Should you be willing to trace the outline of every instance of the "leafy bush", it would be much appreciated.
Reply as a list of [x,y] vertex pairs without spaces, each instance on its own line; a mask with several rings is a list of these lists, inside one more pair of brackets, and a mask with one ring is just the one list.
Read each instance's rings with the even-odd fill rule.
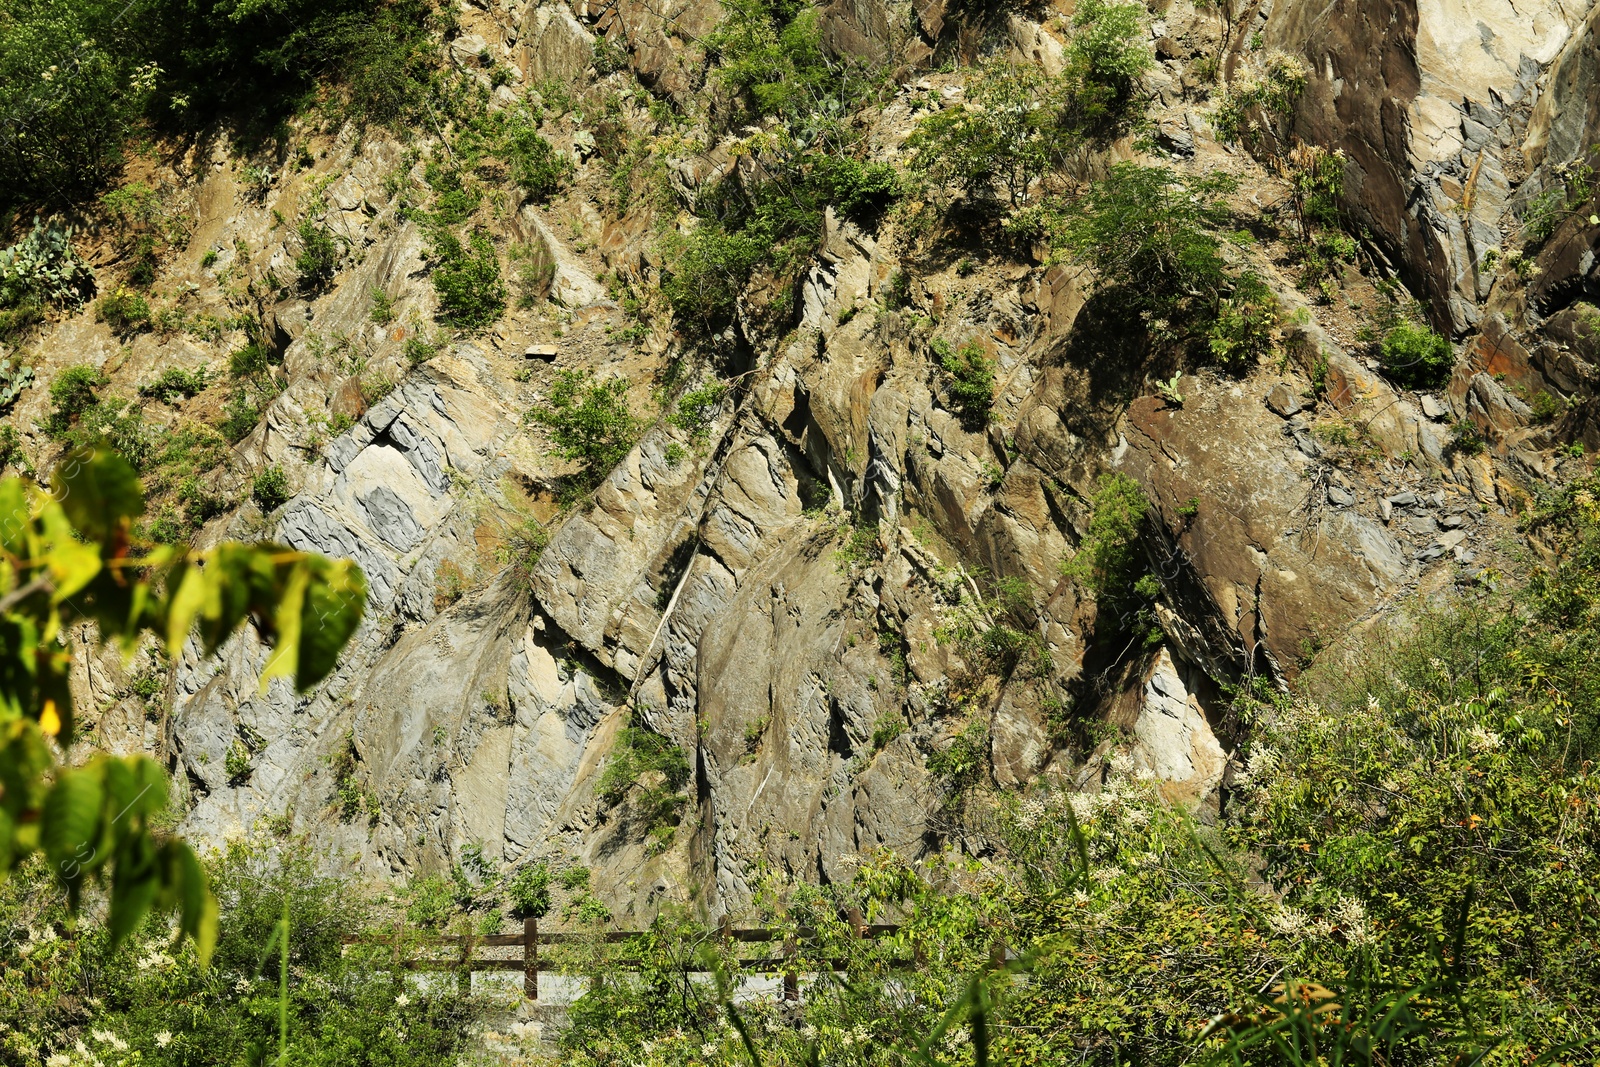
[[1155,62],[1143,28],[1144,5],[1116,0],[1085,0],[1077,5],[1064,71],[1050,77],[1036,63],[991,59],[967,85],[967,103],[938,111],[922,119],[906,144],[915,153],[909,166],[937,192],[952,188],[967,198],[980,202],[1002,192],[1013,209],[1028,200],[1033,185],[1075,162],[1086,147],[1121,134],[1134,115],[1136,83]]
[[721,404],[728,388],[719,381],[713,381],[698,389],[687,392],[678,400],[675,411],[669,420],[671,424],[697,438],[702,437]]
[[1105,179],[1093,183],[1083,199],[1067,207],[1057,223],[1049,227],[1055,243],[1076,259],[1094,266],[1098,284],[1114,285],[1149,308],[1169,308],[1195,295],[1208,303],[1214,293],[1227,288],[1225,268],[1215,230],[1226,222],[1227,212],[1220,196],[1234,187],[1232,179],[1222,173],[1186,178],[1167,168],[1128,162],[1115,164]]
[[717,332],[732,319],[738,298],[755,267],[768,259],[773,250],[772,231],[765,226],[755,225],[744,231],[731,231],[719,223],[704,219],[686,238],[672,237],[670,271],[662,280],[662,291],[680,320],[686,320],[709,334]]
[[477,210],[482,198],[481,189],[464,181],[461,167],[453,162],[449,164],[436,160],[429,162],[425,170],[425,179],[435,194],[433,209],[429,215],[436,225],[457,225],[465,221]]
[[98,368],[84,364],[65,367],[50,384],[50,395],[54,410],[51,417],[53,425],[63,427],[79,418],[86,412],[99,403],[98,389],[110,381]]
[[526,420],[547,427],[554,446],[552,450],[558,457],[579,463],[583,466],[576,479],[579,489],[588,489],[599,483],[630,451],[637,437],[639,424],[627,406],[628,382],[620,377],[601,383],[594,381],[589,371],[569,371],[558,372],[552,385],[548,403],[532,408],[525,416]]
[[1266,284],[1254,274],[1246,274],[1238,280],[1231,295],[1219,300],[1217,313],[1208,330],[1208,345],[1212,357],[1224,367],[1246,369],[1259,357],[1271,350],[1278,316],[1278,301]]
[[270,368],[281,361],[280,357],[259,340],[253,340],[231,353],[229,359],[229,375],[234,379],[245,379],[258,378],[269,373]]
[[620,730],[597,787],[597,795],[603,803],[615,806],[636,789],[630,800],[653,842],[662,846],[670,839],[672,828],[677,825],[687,800],[681,793],[690,776],[690,765],[682,749],[660,735],[630,724]]
[[1213,116],[1213,123],[1220,139],[1227,141],[1243,141],[1254,151],[1277,153],[1283,149],[1287,126],[1295,106],[1309,81],[1309,72],[1303,60],[1283,52],[1273,52],[1267,56],[1262,70],[1245,72],[1228,87]]
[[208,370],[204,365],[188,371],[175,367],[168,368],[156,379],[140,386],[139,391],[141,396],[169,403],[176,397],[191,398],[205,389],[208,383]]
[[1014,64],[998,58],[987,63],[968,84],[968,104],[938,111],[922,119],[905,145],[915,153],[908,167],[936,193],[949,188],[978,202],[1003,193],[1013,208],[1024,202],[1035,182],[1064,165],[1085,140],[1085,133],[1074,123],[1071,111],[1074,83],[1067,73],[1053,79],[1034,63]]
[[96,304],[96,320],[107,323],[114,332],[125,335],[151,326],[151,310],[148,301],[141,295],[125,288],[119,288],[101,298]]
[[1154,55],[1147,42],[1145,4],[1119,0],[1079,0],[1072,19],[1073,33],[1067,48],[1067,67],[1078,83],[1079,106],[1091,127],[1103,127],[1124,118],[1140,80],[1154,65]]
[[465,246],[450,230],[439,228],[431,236],[429,253],[436,261],[431,277],[439,303],[438,318],[447,324],[468,330],[481,330],[497,320],[505,309],[505,288],[501,280],[499,261],[492,243],[483,232],[474,232]]
[[337,270],[339,259],[339,241],[328,227],[309,219],[301,220],[296,232],[301,247],[294,260],[298,285],[303,293],[316,293],[325,288],[332,279]]
[[1440,385],[1447,381],[1454,365],[1454,351],[1448,340],[1425,325],[1403,320],[1385,335],[1380,345],[1380,361],[1386,373],[1397,381],[1423,388]]
[[224,417],[217,429],[231,442],[236,442],[251,434],[260,420],[261,410],[246,388],[238,387],[231,392],[225,407]]
[[818,13],[811,5],[787,0],[728,0],[722,22],[703,39],[717,84],[733,95],[738,104],[722,119],[727,128],[766,116],[798,120],[827,113],[826,101],[835,100],[845,78],[834,70],[823,50]]
[[531,200],[541,203],[548,201],[570,180],[575,168],[571,158],[556,149],[537,132],[537,125],[530,116],[523,115],[509,125],[503,152],[510,166],[512,179],[525,190]]
[[994,363],[976,341],[970,341],[955,349],[942,339],[936,339],[932,344],[939,363],[947,396],[964,427],[970,431],[980,430],[990,421],[995,389]]
[[1092,511],[1087,531],[1072,561],[1071,573],[1081,577],[1092,590],[1103,593],[1129,584],[1143,567],[1144,559],[1140,539],[1149,504],[1140,485],[1128,476],[1118,473],[1101,475],[1098,489],[1092,501]]
[[518,917],[539,919],[548,914],[551,906],[550,888],[551,876],[547,863],[541,862],[520,868],[507,885],[507,892],[514,912]]
[[280,466],[274,465],[264,470],[254,478],[252,485],[252,498],[262,511],[271,513],[290,499],[291,493],[287,476]]
[[864,164],[855,157],[823,153],[815,157],[807,177],[807,184],[823,202],[833,205],[840,215],[870,229],[890,206],[902,195],[901,184],[893,165],[881,162]]

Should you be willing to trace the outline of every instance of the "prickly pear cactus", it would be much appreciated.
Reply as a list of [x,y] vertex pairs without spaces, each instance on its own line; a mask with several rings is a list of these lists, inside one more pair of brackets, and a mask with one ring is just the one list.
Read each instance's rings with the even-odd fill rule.
[[5,412],[32,383],[34,376],[32,367],[18,363],[14,366],[10,359],[0,360],[0,412]]
[[32,301],[59,304],[77,304],[89,293],[93,271],[76,256],[71,247],[72,229],[55,220],[45,223],[36,217],[31,233],[15,245],[0,250],[0,307],[15,306]]

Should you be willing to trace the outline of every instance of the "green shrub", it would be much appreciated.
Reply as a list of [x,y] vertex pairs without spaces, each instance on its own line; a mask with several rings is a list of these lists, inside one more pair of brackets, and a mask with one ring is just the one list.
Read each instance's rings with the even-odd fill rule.
[[588,489],[599,483],[630,451],[637,437],[639,425],[627,405],[628,382],[620,377],[602,383],[594,381],[589,371],[568,371],[558,373],[552,385],[548,403],[531,409],[524,419],[544,426],[549,430],[555,456],[582,464],[577,480],[580,489]]
[[54,410],[50,419],[55,426],[63,427],[76,420],[99,403],[98,389],[110,381],[98,368],[84,364],[65,367],[50,384],[50,395]]
[[1217,313],[1208,330],[1208,345],[1212,357],[1226,368],[1247,369],[1257,358],[1271,350],[1278,314],[1278,300],[1262,280],[1253,274],[1245,274],[1235,285],[1231,295],[1219,301]]
[[344,937],[382,936],[374,902],[350,882],[318,873],[328,859],[292,841],[273,845],[232,843],[206,862],[220,911],[218,943],[210,966],[201,967],[191,947],[173,945],[164,921],[145,923],[121,948],[113,949],[103,918],[84,918],[64,938],[43,934],[70,927],[63,893],[52,884],[47,864],[33,863],[0,884],[0,920],[8,930],[33,930],[41,940],[21,934],[0,944],[0,963],[9,979],[0,984],[0,1013],[8,1027],[0,1052],[6,1063],[32,1067],[50,1062],[90,1062],[77,1048],[106,1063],[138,1063],[169,1067],[197,1063],[265,1063],[277,1059],[280,1018],[280,949],[273,940],[288,909],[288,995],[281,1003],[293,1061],[328,1067],[365,1067],[376,1062],[401,1067],[430,1067],[464,1054],[487,1005],[458,991],[454,982],[419,984],[388,968],[391,946],[343,945]]
[[987,356],[979,342],[970,341],[955,349],[942,339],[935,339],[932,345],[937,356],[949,402],[965,428],[971,431],[981,430],[990,421],[995,389],[994,361]]
[[1380,345],[1380,361],[1386,374],[1400,382],[1422,388],[1437,386],[1447,381],[1454,365],[1454,351],[1448,340],[1425,325],[1403,320],[1385,335]]
[[295,259],[298,286],[303,293],[318,293],[330,283],[337,269],[339,258],[339,241],[327,226],[305,218],[296,229],[300,247]]
[[1053,78],[1033,63],[1015,64],[1000,58],[986,63],[968,86],[969,104],[940,110],[922,119],[905,145],[914,152],[909,167],[937,195],[947,189],[979,202],[1003,193],[1013,208],[1025,202],[1034,183],[1064,164],[1086,138],[1070,114],[1074,84],[1068,74]]
[[1097,490],[1091,502],[1091,515],[1088,526],[1075,554],[1063,566],[1063,573],[1082,581],[1087,588],[1098,596],[1114,598],[1124,595],[1134,588],[1146,566],[1141,540],[1149,505],[1140,484],[1122,473],[1108,473],[1100,477]]
[[1120,0],[1079,0],[1072,19],[1073,33],[1067,48],[1067,68],[1078,84],[1079,106],[1091,126],[1100,127],[1123,118],[1132,102],[1139,81],[1154,65],[1155,57],[1148,43],[1145,4]]
[[713,78],[739,102],[735,109],[723,118],[726,128],[767,116],[793,119],[816,113],[819,104],[844,87],[845,78],[835,71],[823,50],[818,12],[808,5],[785,0],[728,0],[722,22],[702,40],[714,65]]
[[597,796],[605,804],[616,807],[632,792],[631,802],[651,839],[664,844],[679,821],[687,799],[681,792],[688,782],[691,769],[683,750],[660,735],[630,724],[620,730],[597,787]]
[[1226,222],[1227,210],[1220,197],[1235,186],[1231,178],[1218,172],[1190,179],[1164,167],[1127,162],[1115,164],[1105,179],[1093,183],[1080,201],[1067,207],[1057,223],[1048,226],[1054,243],[1077,260],[1093,265],[1099,285],[1114,285],[1146,307],[1169,308],[1187,299],[1191,293],[1208,294],[1227,289],[1227,277],[1216,230]]
[[1064,71],[1051,77],[1038,64],[996,58],[986,62],[967,86],[967,104],[938,110],[922,119],[905,145],[914,152],[910,167],[936,194],[949,188],[979,203],[1003,192],[1011,208],[1025,203],[1034,184],[1077,162],[1084,147],[1118,136],[1134,117],[1137,83],[1155,62],[1144,29],[1144,5],[1113,0],[1083,0],[1077,5]]
[[281,363],[281,355],[273,351],[262,341],[258,339],[249,342],[243,347],[231,353],[229,359],[229,375],[234,379],[258,379],[269,374],[270,368]]
[[721,404],[728,388],[719,381],[713,381],[698,389],[686,393],[678,400],[675,411],[669,420],[672,425],[696,438],[702,437]]
[[435,194],[431,218],[436,225],[457,225],[465,221],[477,210],[482,198],[482,192],[476,185],[469,186],[464,181],[461,167],[454,161],[448,162],[433,160],[428,163],[425,169],[425,179]]
[[496,321],[505,309],[505,289],[501,279],[499,262],[492,243],[483,232],[474,232],[465,246],[451,231],[439,228],[431,236],[429,254],[436,262],[431,277],[439,303],[438,319],[450,325],[467,330],[481,330]]
[[176,397],[191,398],[205,389],[208,383],[208,370],[204,365],[189,372],[177,367],[168,368],[156,379],[140,386],[139,391],[142,396],[169,403]]
[[662,291],[678,318],[692,323],[708,334],[718,332],[732,320],[737,300],[755,267],[768,259],[774,248],[770,229],[753,227],[748,231],[730,231],[717,222],[703,220],[686,238],[672,237],[669,272],[662,281]]
[[151,324],[151,311],[149,303],[143,296],[125,288],[119,288],[97,300],[96,315],[97,320],[108,324],[115,333],[129,334],[141,329],[148,329]]
[[523,116],[509,126],[505,143],[504,154],[510,166],[512,179],[525,190],[531,200],[541,203],[548,202],[570,179],[575,169],[571,158],[560,152],[537,132],[537,125],[530,116]]
[[226,404],[224,417],[218,428],[230,443],[240,441],[254,430],[260,419],[261,411],[260,406],[254,401],[246,388],[240,387],[232,391]]
[[820,154],[813,160],[807,181],[823,201],[834,206],[840,215],[870,229],[883,214],[902,194],[901,184],[893,166],[887,163],[864,163],[852,157],[832,154]]
[[1234,80],[1216,108],[1212,119],[1219,138],[1226,141],[1242,141],[1255,151],[1278,151],[1282,146],[1267,143],[1270,136],[1279,140],[1309,79],[1309,73],[1303,60],[1285,53],[1276,52],[1268,55],[1263,70],[1246,72]]
[[1530,401],[1530,408],[1535,421],[1541,423],[1548,423],[1553,421],[1566,409],[1566,405],[1554,394],[1546,390],[1540,390],[1533,395]]
[[988,774],[988,732],[983,722],[976,720],[968,724],[943,747],[929,756],[926,764],[929,774],[939,781],[948,798],[953,799],[981,781]]
[[13,474],[34,474],[34,465],[27,461],[27,453],[22,452],[22,435],[16,432],[16,427],[7,424],[0,427],[0,472],[13,472]]
[[287,476],[280,466],[274,465],[264,470],[253,479],[251,497],[263,512],[271,513],[290,499],[291,492]]
[[551,876],[547,863],[541,862],[520,868],[507,885],[507,893],[515,915],[520,918],[544,918],[551,908],[550,886]]
[[428,30],[439,18],[431,4],[418,0],[379,4],[366,0],[279,0],[270,4],[186,3],[181,0],[149,0],[132,12],[119,0],[46,1],[12,9],[0,30],[0,114],[28,116],[28,136],[0,140],[0,210],[25,202],[67,204],[87,197],[118,175],[129,143],[151,125],[194,132],[225,113],[246,144],[271,136],[279,122],[306,105],[318,82],[331,85],[326,102],[336,110],[342,102],[356,117],[397,124],[417,112],[434,60]]

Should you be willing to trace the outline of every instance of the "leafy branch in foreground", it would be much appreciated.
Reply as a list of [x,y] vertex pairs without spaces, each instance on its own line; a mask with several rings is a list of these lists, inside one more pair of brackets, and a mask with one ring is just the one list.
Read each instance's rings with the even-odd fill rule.
[[359,567],[272,544],[224,543],[204,552],[134,543],[132,523],[144,513],[143,491],[129,464],[110,452],[84,447],[63,458],[48,494],[17,477],[0,481],[0,877],[41,850],[77,908],[86,880],[110,885],[108,929],[114,943],[127,937],[151,910],[177,909],[182,932],[194,938],[203,960],[217,940],[217,909],[198,859],[185,843],[155,831],[155,819],[168,803],[167,777],[148,757],[97,754],[78,767],[65,760],[74,740],[76,719],[69,685],[73,651],[63,636],[80,623],[94,626],[102,642],[115,642],[129,656],[147,634],[160,638],[175,659],[197,625],[204,653],[211,655],[248,616],[275,645],[261,678],[290,677],[302,691],[326,676],[360,619],[367,589]]

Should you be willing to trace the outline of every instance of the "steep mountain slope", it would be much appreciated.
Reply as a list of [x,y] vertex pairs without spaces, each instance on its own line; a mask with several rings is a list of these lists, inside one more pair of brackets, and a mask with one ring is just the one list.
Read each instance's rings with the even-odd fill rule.
[[[195,491],[236,500],[264,471],[283,471],[289,487],[203,521],[200,539],[252,531],[361,563],[373,589],[366,620],[335,677],[307,697],[255,685],[265,647],[248,634],[212,663],[186,653],[153,716],[118,662],[102,657],[82,680],[105,745],[161,751],[187,782],[186,832],[209,841],[249,831],[313,829],[364,873],[396,878],[458,863],[469,845],[510,866],[545,857],[592,867],[596,889],[620,916],[651,914],[661,900],[695,901],[713,915],[742,909],[764,869],[834,880],[879,845],[913,856],[951,835],[983,847],[961,804],[975,781],[1013,790],[1048,772],[1096,790],[1113,756],[1150,769],[1170,797],[1214,808],[1230,777],[1226,686],[1287,683],[1311,657],[1410,595],[1468,581],[1492,564],[1535,487],[1585,469],[1600,440],[1594,402],[1595,185],[1584,164],[1597,122],[1592,54],[1598,13],[1575,3],[1306,3],[1158,4],[1150,13],[1149,127],[1086,153],[1081,178],[1128,159],[1160,160],[1184,177],[1234,176],[1232,266],[1253,268],[1282,305],[1273,353],[1238,370],[1207,366],[1150,318],[1136,331],[1089,269],[978,216],[828,211],[814,252],[791,274],[767,251],[713,331],[689,329],[661,294],[675,240],[713,216],[723,181],[756,182],[774,121],[724,128],[707,115],[729,93],[704,45],[723,12],[712,0],[653,5],[619,2],[465,7],[446,57],[505,116],[537,91],[544,135],[576,168],[570,186],[542,204],[489,160],[472,172],[465,223],[489,239],[512,284],[512,307],[485,330],[446,330],[438,277],[449,258],[426,226],[451,188],[435,167],[467,151],[459,131],[299,130],[300,151],[257,163],[205,141],[128,174],[160,192],[156,220],[193,219],[159,262],[155,329],[118,336],[89,309],[50,324],[26,346],[39,383],[7,415],[39,468],[51,461],[49,384],[69,365],[91,363],[127,398],[163,373],[258,348],[265,369],[144,409],[157,438],[259,400],[259,419]],[[832,62],[876,64],[893,75],[850,119],[869,161],[905,172],[918,119],[962,107],[984,56],[1061,72],[1073,36],[1072,6],[842,0],[820,8],[818,31]],[[550,409],[571,370],[624,381],[635,414],[653,413],[620,463],[583,494],[529,409]],[[1327,288],[1310,287],[1284,218],[1300,175],[1284,169],[1290,137],[1345,154],[1343,219],[1362,249]],[[1446,386],[1417,393],[1381,374],[1373,323],[1392,310],[1390,276],[1425,300],[1428,319],[1460,347]],[[1218,113],[1282,53],[1303,59],[1308,80],[1280,130],[1256,113],[1250,151],[1218,138]],[[1118,502],[1119,475],[1138,485],[1135,563],[1100,580],[1083,566]],[[993,369],[991,416],[969,418],[954,369],[969,344]],[[110,220],[94,268],[112,293],[150,219],[113,240]],[[331,277],[296,290],[316,234],[332,235]]]

